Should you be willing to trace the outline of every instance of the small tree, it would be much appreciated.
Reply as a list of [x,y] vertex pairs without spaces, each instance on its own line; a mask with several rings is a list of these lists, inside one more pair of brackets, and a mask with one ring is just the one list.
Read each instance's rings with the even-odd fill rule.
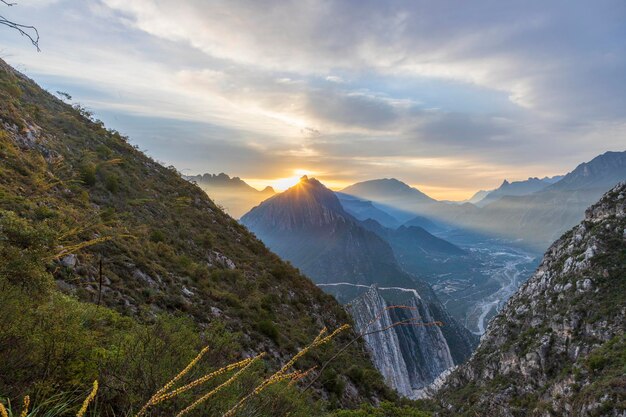
[[[37,51],[40,51],[39,44],[39,34],[37,29],[33,26],[20,24],[12,21],[0,15],[0,25],[5,25],[12,29],[16,30],[23,36],[27,37],[30,41],[37,49]],[[14,6],[18,3],[10,2],[4,0],[0,0],[0,4],[10,7]]]

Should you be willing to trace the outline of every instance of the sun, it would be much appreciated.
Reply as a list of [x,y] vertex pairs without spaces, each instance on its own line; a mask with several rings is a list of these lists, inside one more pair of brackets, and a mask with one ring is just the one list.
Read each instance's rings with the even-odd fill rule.
[[302,176],[306,175],[310,175],[313,173],[307,170],[301,169],[297,169],[292,172],[296,175],[291,177],[283,178],[279,178],[272,181],[270,185],[277,191],[284,191],[289,188],[299,183]]

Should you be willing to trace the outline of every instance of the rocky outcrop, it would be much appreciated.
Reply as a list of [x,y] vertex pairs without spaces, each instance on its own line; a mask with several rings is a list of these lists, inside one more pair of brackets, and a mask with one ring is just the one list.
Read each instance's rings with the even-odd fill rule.
[[626,308],[626,183],[621,183],[604,195],[600,201],[586,211],[585,220],[564,235],[548,249],[537,271],[508,302],[505,307],[490,324],[478,348],[469,361],[451,374],[437,394],[438,399],[451,415],[535,416],[623,416],[626,404],[624,365]]
[[[441,373],[454,366],[454,362],[449,345],[440,327],[443,323],[437,321],[427,304],[421,298],[417,292],[398,289],[383,289],[373,286],[347,306],[354,320],[357,332],[363,334],[374,363],[389,385],[402,395],[409,398],[422,398],[424,388],[434,381]],[[393,306],[402,306],[402,308],[393,308]]]

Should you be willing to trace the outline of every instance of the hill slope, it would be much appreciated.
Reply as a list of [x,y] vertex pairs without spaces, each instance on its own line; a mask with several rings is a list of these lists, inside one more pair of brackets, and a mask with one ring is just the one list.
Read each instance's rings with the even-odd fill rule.
[[585,220],[564,235],[548,249],[538,270],[519,290],[490,324],[478,348],[468,363],[456,370],[447,380],[438,397],[452,415],[460,415],[539,416],[560,415],[583,416],[618,416],[626,410],[626,378],[624,374],[626,345],[624,326],[626,317],[626,183],[622,183],[604,195],[601,200],[586,211]]
[[[285,360],[311,341],[323,325],[333,328],[350,320],[340,305],[293,268],[282,261],[238,223],[219,209],[198,187],[186,181],[172,168],[165,168],[135,149],[117,132],[108,130],[82,107],[67,105],[41,89],[32,81],[0,60],[0,218],[4,221],[0,233],[2,295],[8,294],[4,282],[25,281],[14,290],[36,289],[40,278],[43,286],[50,274],[63,292],[86,302],[97,302],[127,316],[121,323],[154,323],[162,316],[176,315],[190,320],[205,340],[221,340],[210,329],[221,327],[229,336],[228,353],[214,358],[217,362],[248,356],[257,352],[268,352],[274,364]],[[62,380],[31,367],[12,371],[0,370],[0,392],[10,396],[24,395],[34,386],[48,386],[72,390],[100,377],[104,393],[108,388],[116,395],[130,395],[132,389],[106,378],[107,369],[97,367],[100,362],[67,356],[52,364],[71,375]],[[318,384],[318,395],[337,404],[354,404],[381,394],[384,389],[362,346],[358,344],[342,355],[341,367],[333,367],[324,386]],[[23,223],[23,232],[42,229],[56,255],[32,261],[26,266],[49,272],[29,275],[26,268],[16,266],[43,245],[38,233],[28,240],[22,237],[12,238],[10,225]],[[114,354],[116,341],[107,339],[107,320],[95,329],[108,350],[99,351],[99,355]],[[348,363],[365,370],[371,378],[356,382],[346,376]],[[163,385],[172,375],[158,371],[145,390]],[[331,356],[330,349],[307,359],[313,364]],[[88,367],[84,374],[72,374],[73,368]],[[34,301],[42,291],[29,291]],[[163,340],[162,350],[171,349],[163,335]],[[16,316],[2,316],[5,325]],[[11,242],[22,247],[17,256]],[[188,335],[190,348],[198,347]],[[0,343],[0,349],[10,347],[8,343]],[[24,270],[16,275],[7,271]],[[131,380],[138,387],[144,382]]]

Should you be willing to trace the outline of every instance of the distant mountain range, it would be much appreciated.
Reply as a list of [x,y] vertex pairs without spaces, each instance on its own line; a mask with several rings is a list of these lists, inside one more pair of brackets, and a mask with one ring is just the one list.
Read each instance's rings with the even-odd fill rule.
[[507,180],[504,180],[500,187],[486,194],[481,198],[471,203],[478,205],[479,207],[483,207],[506,196],[522,196],[531,194],[544,189],[552,184],[559,181],[564,176],[556,176],[551,178],[546,177],[542,179],[536,177],[521,181],[508,182]]
[[536,252],[542,251],[563,232],[581,220],[585,209],[619,181],[626,180],[626,151],[618,152],[607,152],[579,166],[567,175],[541,179],[536,178],[510,183],[506,180],[499,188],[488,193],[480,200],[473,198],[476,203],[452,204],[436,201],[420,191],[394,179],[386,179],[361,182],[344,189],[341,193],[371,201],[378,208],[403,223],[407,222],[407,213],[436,222],[449,228],[462,228],[512,240]]
[[195,183],[207,193],[211,198],[225,209],[229,214],[235,218],[239,218],[249,210],[256,205],[267,198],[275,194],[274,188],[268,186],[260,191],[254,188],[238,177],[231,177],[224,173],[216,174],[206,174],[191,176],[184,176],[185,179]]
[[410,186],[394,178],[386,178],[367,181],[356,183],[340,191],[345,194],[380,203],[398,209],[403,209],[407,207],[411,208],[415,204],[423,204],[434,203],[437,201],[416,188]]
[[371,201],[365,200],[340,192],[335,193],[339,199],[344,210],[359,220],[364,220],[371,219],[376,221],[385,227],[392,228],[398,227],[401,223],[398,219],[379,207]]
[[479,202],[485,198],[489,193],[493,191],[494,190],[480,190],[473,195],[473,196],[466,200],[459,202],[461,204],[467,202],[474,204],[478,203]]

